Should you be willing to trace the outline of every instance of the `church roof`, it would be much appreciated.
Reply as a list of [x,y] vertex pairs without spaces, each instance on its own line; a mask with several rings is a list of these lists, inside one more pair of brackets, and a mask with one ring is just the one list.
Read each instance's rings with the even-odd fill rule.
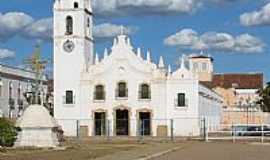
[[210,59],[211,61],[215,61],[214,60],[211,56],[203,55],[192,55],[189,57],[194,59],[199,58],[197,59],[201,58],[206,59]]
[[56,127],[58,126],[55,120],[51,116],[46,108],[40,105],[30,105],[24,112],[22,116],[17,120],[16,125],[17,126],[21,128],[51,128]]

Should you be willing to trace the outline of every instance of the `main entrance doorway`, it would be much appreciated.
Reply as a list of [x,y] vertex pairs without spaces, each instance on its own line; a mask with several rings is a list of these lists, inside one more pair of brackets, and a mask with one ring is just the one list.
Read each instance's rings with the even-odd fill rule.
[[95,125],[95,136],[102,136],[106,135],[106,113],[104,112],[95,112],[94,119],[95,123],[94,121]]
[[115,111],[116,113],[116,129],[115,127],[116,131],[116,135],[119,136],[128,136],[129,134],[129,111],[125,109],[126,110],[121,110],[119,109]]
[[139,132],[140,130],[140,135],[146,136],[150,136],[151,134],[151,113],[149,112],[140,112],[139,115],[139,120],[140,128]]

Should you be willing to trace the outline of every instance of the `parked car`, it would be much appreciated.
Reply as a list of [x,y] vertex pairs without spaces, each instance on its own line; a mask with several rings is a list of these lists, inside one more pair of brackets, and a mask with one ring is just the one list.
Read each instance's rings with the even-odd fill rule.
[[240,136],[262,136],[262,128],[264,133],[263,135],[266,136],[270,136],[270,127],[266,126],[263,126],[263,129],[262,126],[258,125],[237,125],[232,127],[233,135]]
[[232,135],[235,136],[244,136],[244,135],[248,130],[248,126],[246,125],[234,125],[236,126],[232,126],[232,131],[233,131]]
[[[270,128],[266,126],[249,126],[248,128],[248,132],[247,132],[243,135],[248,136],[262,136],[262,132],[264,136],[270,136]],[[262,131],[263,128],[263,133]]]

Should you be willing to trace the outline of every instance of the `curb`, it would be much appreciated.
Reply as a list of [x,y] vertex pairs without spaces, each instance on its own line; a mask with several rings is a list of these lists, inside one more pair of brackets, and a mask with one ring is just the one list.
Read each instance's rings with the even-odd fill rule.
[[177,147],[170,149],[159,153],[153,154],[149,156],[147,156],[143,158],[135,159],[138,160],[148,160],[162,156],[172,152],[174,152],[178,150],[184,148],[182,147]]

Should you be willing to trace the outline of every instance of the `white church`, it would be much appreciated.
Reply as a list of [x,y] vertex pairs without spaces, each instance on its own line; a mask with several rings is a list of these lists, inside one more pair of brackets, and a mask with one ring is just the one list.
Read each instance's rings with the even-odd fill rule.
[[178,69],[172,71],[171,66],[165,66],[162,56],[156,65],[151,59],[151,53],[148,51],[145,57],[140,48],[135,49],[129,37],[123,33],[116,37],[113,41],[110,49],[105,49],[104,54],[102,58],[94,54],[94,41],[92,33],[93,25],[93,14],[91,6],[91,0],[55,0],[54,8],[54,114],[56,119],[61,126],[66,136],[76,136],[78,130],[89,136],[102,136],[106,135],[113,136],[136,136],[140,135],[153,136],[169,136],[173,133],[174,136],[196,136],[201,134],[201,117],[213,117],[209,123],[213,126],[218,127],[220,120],[222,104],[222,98],[213,91],[200,84],[199,77],[210,78],[213,72],[213,66],[212,57],[203,55],[182,57],[182,62]]

